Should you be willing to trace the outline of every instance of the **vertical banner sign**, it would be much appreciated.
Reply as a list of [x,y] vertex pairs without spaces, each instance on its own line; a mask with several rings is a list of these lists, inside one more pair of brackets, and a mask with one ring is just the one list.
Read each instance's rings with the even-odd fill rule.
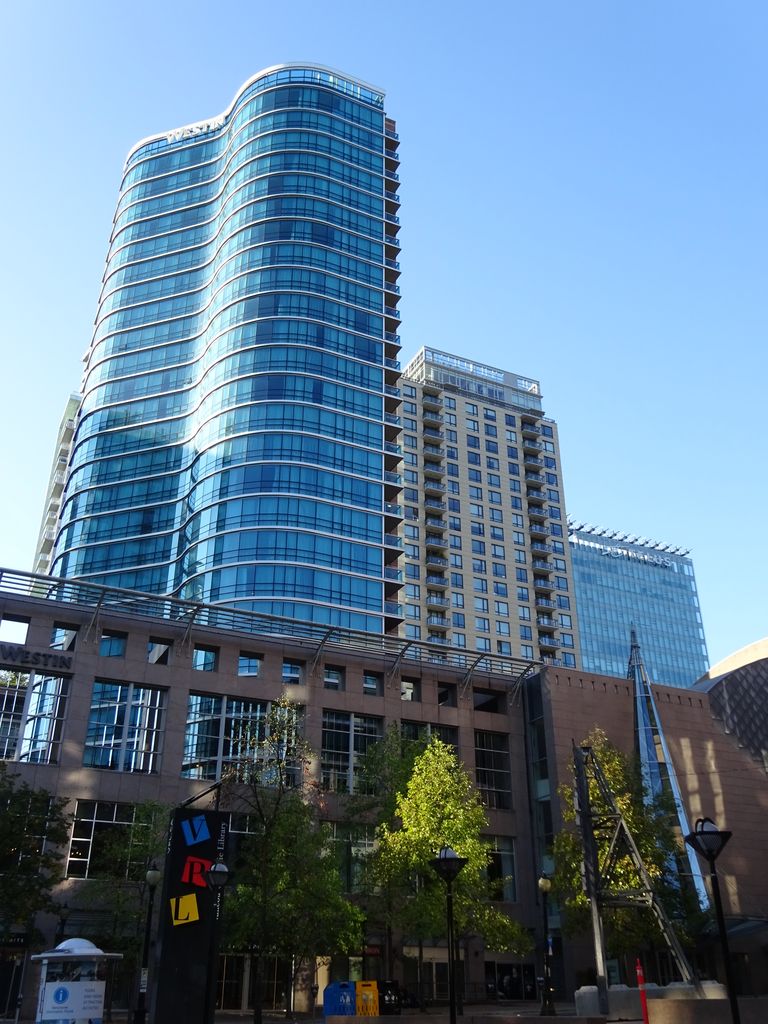
[[216,860],[227,857],[228,815],[217,811],[204,811],[182,808],[173,812],[165,863],[159,934],[155,1020],[160,1021],[182,1021],[186,1024],[205,1024],[207,1005],[212,997],[211,986],[215,979],[208,977],[216,927],[217,897],[207,884],[207,872]]

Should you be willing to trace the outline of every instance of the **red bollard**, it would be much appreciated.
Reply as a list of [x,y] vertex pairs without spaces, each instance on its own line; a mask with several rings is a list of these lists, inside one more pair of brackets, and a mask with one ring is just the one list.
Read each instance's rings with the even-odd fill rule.
[[642,1012],[642,1017],[644,1024],[649,1024],[649,1020],[647,1000],[647,996],[645,990],[645,979],[642,964],[639,956],[636,960],[636,974],[640,996]]

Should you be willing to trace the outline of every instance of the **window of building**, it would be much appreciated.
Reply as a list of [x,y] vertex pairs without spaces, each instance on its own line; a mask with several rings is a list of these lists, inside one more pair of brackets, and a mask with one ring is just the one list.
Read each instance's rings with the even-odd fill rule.
[[326,791],[345,793],[360,791],[360,761],[371,745],[381,739],[383,722],[381,718],[347,713],[328,709],[323,710],[320,764],[321,786]]
[[466,628],[465,614],[460,612],[452,612],[452,626],[462,630]]
[[125,657],[127,642],[127,634],[111,631],[104,631],[100,637],[99,648],[99,655],[102,657]]
[[439,706],[452,707],[457,707],[457,688],[456,684],[438,682],[437,695],[437,702]]
[[503,522],[503,513],[501,509],[493,508],[489,508],[489,517],[492,522],[496,522],[500,523]]
[[18,759],[23,762],[41,764],[59,764],[62,735],[70,685],[69,679],[53,675],[39,675],[35,673],[28,677],[28,701],[18,745]]
[[463,574],[461,573],[451,572],[450,576],[451,586],[458,588],[463,588],[464,584],[463,579]]
[[479,577],[473,577],[473,591],[479,593],[488,593],[488,582],[486,579]]
[[559,622],[561,626],[569,629],[572,628],[572,618],[570,614],[559,613]]
[[238,662],[238,676],[245,676],[256,677],[260,675],[263,658],[263,655],[245,651],[240,651]]
[[406,563],[405,568],[405,577],[411,579],[420,579],[420,566],[416,564],[412,563]]
[[563,647],[567,647],[574,648],[574,638],[572,634],[565,632],[561,634],[561,642]]
[[298,685],[303,682],[304,668],[304,662],[285,659],[282,665],[282,681],[283,685]]
[[452,593],[451,598],[451,605],[454,607],[461,608],[465,607],[465,599],[463,593]]
[[195,645],[192,656],[192,668],[197,671],[214,672],[218,670],[219,647],[201,645]]
[[507,656],[511,656],[512,653],[511,644],[509,641],[503,641],[497,640],[496,646],[497,648],[497,654]]
[[472,561],[472,571],[477,573],[481,573],[485,574],[487,571],[487,563],[485,559],[473,558]]
[[16,755],[22,725],[24,706],[30,678],[28,674],[9,671],[4,671],[2,681],[0,685],[0,760],[13,760]]
[[532,660],[534,656],[533,648],[532,645],[525,644],[521,644],[520,651],[521,649],[521,657],[523,658]]
[[515,577],[518,582],[524,583],[528,582],[528,576],[527,569],[521,568],[516,568],[515,573]]
[[421,702],[421,679],[405,677],[401,679],[401,700],[412,702]]
[[341,692],[345,690],[345,668],[340,666],[325,665],[323,683],[325,689]]
[[83,767],[104,768],[131,773],[157,773],[159,766],[166,695],[166,690],[96,679],[93,685],[91,703],[84,747]]
[[463,568],[463,556],[455,553],[451,553],[449,557],[450,566],[453,568],[457,568],[459,569]]
[[508,597],[508,586],[506,583],[498,581],[494,581],[493,586],[493,591],[494,595],[501,597]]
[[453,647],[462,649],[466,648],[466,635],[461,632],[454,632],[452,637]]
[[75,649],[79,626],[56,622],[53,626],[50,643],[51,648],[62,651],[71,651]]
[[149,637],[147,648],[147,660],[149,664],[164,665],[168,665],[171,651],[173,644],[173,640],[155,637]]
[[421,640],[421,627],[418,625],[410,623],[406,623],[405,628],[405,634],[407,639],[417,640]]
[[526,587],[517,587],[516,594],[518,601],[523,601],[527,602],[529,599],[529,589]]
[[485,617],[475,617],[475,628],[476,632],[484,632],[486,633],[490,631],[490,620]]
[[568,590],[568,583],[567,578],[560,576],[555,576],[555,583],[558,590]]
[[576,665],[575,655],[572,653],[564,652],[562,656],[563,660],[563,665],[566,667],[575,667]]
[[518,616],[520,620],[529,621],[531,620],[531,611],[530,607],[521,605],[518,609]]
[[488,612],[489,608],[489,601],[487,598],[475,597],[474,600],[474,607],[475,611],[480,612]]
[[475,710],[493,713],[506,713],[506,700],[503,692],[477,688],[473,688],[473,702]]
[[119,866],[125,878],[141,879],[146,871],[146,863],[143,856],[135,863],[131,862],[130,853],[132,848],[144,850],[146,844],[136,838],[132,843],[133,831],[138,828],[150,829],[154,826],[152,820],[136,821],[134,804],[86,800],[77,800],[72,827],[72,836],[68,853],[66,875],[70,878],[115,878],[115,851],[125,851],[124,863]]
[[491,884],[491,898],[495,901],[516,902],[517,898],[516,889],[516,872],[514,838],[505,836],[493,836],[487,837],[490,848],[490,859],[487,870],[488,878]]
[[556,596],[557,608],[565,610],[570,610],[570,601],[569,597],[564,595],[558,594]]
[[506,734],[477,730],[475,734],[475,751],[476,783],[484,804],[491,809],[511,809],[511,780],[509,742]]
[[344,892],[349,894],[360,892],[364,887],[366,865],[376,844],[374,826],[336,822],[325,822],[330,831],[340,870]]
[[496,631],[497,635],[506,636],[511,636],[510,623],[506,621],[496,621]]
[[27,643],[27,635],[30,621],[28,618],[10,615],[4,615],[0,621],[0,642],[24,645]]
[[229,766],[238,765],[238,775],[245,775],[243,765],[254,758],[259,744],[265,739],[269,712],[269,702],[221,695],[193,692],[188,695],[187,714],[181,775],[185,778],[216,781]]
[[369,696],[381,696],[383,693],[383,677],[380,673],[365,672],[363,675],[363,694]]
[[519,627],[520,637],[523,640],[532,640],[532,628],[526,625],[522,625]]

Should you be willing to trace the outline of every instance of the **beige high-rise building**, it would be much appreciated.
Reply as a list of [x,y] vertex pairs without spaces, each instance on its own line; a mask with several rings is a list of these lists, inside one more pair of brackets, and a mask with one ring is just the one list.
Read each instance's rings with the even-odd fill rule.
[[73,393],[69,397],[59,426],[44,504],[39,533],[33,563],[34,573],[45,574],[50,571],[52,552],[61,510],[61,503],[74,433],[75,421],[81,402],[80,394]]
[[579,663],[579,641],[556,422],[544,416],[538,381],[425,346],[403,370],[401,411],[403,452],[404,632],[407,638],[483,654],[510,655],[555,666],[574,667]]

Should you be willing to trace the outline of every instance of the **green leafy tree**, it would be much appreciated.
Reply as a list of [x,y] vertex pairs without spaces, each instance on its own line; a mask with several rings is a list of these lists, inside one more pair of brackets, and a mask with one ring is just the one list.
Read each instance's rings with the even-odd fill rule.
[[[663,797],[648,802],[638,759],[628,757],[611,744],[601,730],[595,729],[584,742],[592,748],[619,808],[636,843],[654,888],[675,925],[680,939],[686,941],[691,931],[698,929],[700,914],[695,894],[679,882],[673,865],[682,851],[674,826],[674,808],[671,800]],[[591,924],[588,901],[582,886],[583,846],[575,826],[576,818],[573,801],[573,787],[565,786],[559,791],[566,828],[556,835],[553,846],[555,865],[553,891],[561,902],[565,933],[574,934],[590,930]],[[655,919],[646,908],[605,906],[601,911],[607,948],[614,957],[663,944]],[[613,892],[640,889],[640,879],[629,855],[618,858],[609,888]],[[604,863],[612,834],[610,827],[596,830],[599,862]],[[597,785],[590,779],[590,800],[595,813],[599,815],[607,810]]]
[[0,938],[4,938],[18,928],[28,928],[37,912],[54,910],[51,890],[61,879],[62,848],[69,838],[69,818],[64,811],[67,801],[53,798],[45,789],[32,787],[10,772],[5,764],[0,761]]
[[242,834],[234,861],[234,891],[224,898],[224,943],[250,956],[254,990],[253,1020],[257,1024],[262,1022],[265,963],[269,957],[283,958],[294,966],[291,981],[317,958],[359,949],[362,941],[362,912],[343,896],[340,870],[329,829],[319,822],[314,790],[306,783],[311,753],[299,734],[299,709],[285,698],[273,705],[258,734],[249,735],[227,783],[225,799],[241,816]]
[[532,947],[527,931],[492,902],[493,886],[488,877],[491,852],[483,833],[489,823],[474,784],[452,748],[434,737],[415,759],[412,772],[404,791],[397,795],[395,823],[384,822],[378,829],[379,844],[373,859],[372,874],[382,884],[408,892],[408,899],[397,907],[397,924],[405,934],[420,939],[445,934],[445,891],[429,864],[441,847],[447,844],[468,861],[454,885],[455,920],[458,934],[481,936],[489,948],[524,955]]

